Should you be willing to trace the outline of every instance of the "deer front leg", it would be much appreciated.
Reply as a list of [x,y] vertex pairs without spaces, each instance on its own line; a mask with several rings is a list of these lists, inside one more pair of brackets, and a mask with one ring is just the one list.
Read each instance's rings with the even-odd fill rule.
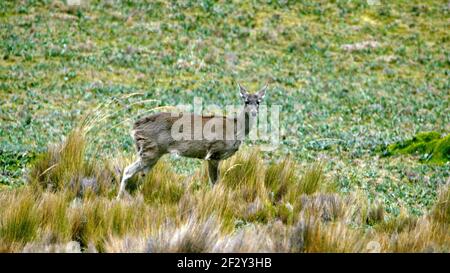
[[140,159],[139,159],[133,163],[125,168],[118,192],[117,199],[120,199],[123,194],[125,191],[127,181],[133,177],[138,172],[143,170],[145,166],[144,165]]
[[217,160],[208,160],[208,170],[210,183],[211,183],[214,185],[217,181],[219,174],[219,161]]

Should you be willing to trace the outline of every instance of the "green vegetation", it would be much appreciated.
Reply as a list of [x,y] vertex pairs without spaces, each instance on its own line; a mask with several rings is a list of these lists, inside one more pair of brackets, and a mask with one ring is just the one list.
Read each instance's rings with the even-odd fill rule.
[[415,136],[409,140],[403,141],[388,145],[384,154],[384,155],[388,156],[401,154],[420,155],[422,162],[436,163],[440,164],[444,164],[450,161],[450,135],[443,137],[437,132],[428,132],[426,133],[420,133]]
[[[369,251],[366,246],[372,240],[379,243],[382,251],[448,251],[448,186],[450,175],[448,156],[450,125],[450,81],[449,4],[440,0],[384,1],[372,6],[366,1],[137,1],[92,1],[79,7],[71,7],[61,0],[0,1],[0,204],[0,251],[69,251],[77,241],[83,250],[112,251]],[[214,189],[206,185],[206,167],[198,160],[165,157],[147,177],[136,178],[130,186],[131,197],[119,202],[113,200],[123,167],[133,159],[134,147],[129,132],[133,120],[167,106],[192,103],[195,96],[220,106],[240,103],[235,80],[254,90],[267,81],[271,83],[265,101],[269,105],[281,105],[281,143],[274,152],[253,152],[258,146],[247,141],[239,155],[222,164],[221,182]],[[398,156],[382,156],[378,147],[386,147],[387,153]],[[174,233],[179,234],[179,242],[170,241]],[[270,240],[284,243],[269,245]],[[263,242],[257,238],[272,238]]]

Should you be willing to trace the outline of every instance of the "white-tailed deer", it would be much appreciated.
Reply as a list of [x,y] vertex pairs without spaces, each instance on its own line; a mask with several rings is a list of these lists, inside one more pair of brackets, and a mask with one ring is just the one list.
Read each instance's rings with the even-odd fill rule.
[[[187,157],[203,159],[208,160],[208,171],[210,182],[215,185],[219,175],[218,169],[220,160],[224,160],[237,152],[245,136],[250,132],[251,127],[255,122],[260,103],[264,97],[267,85],[255,94],[249,94],[244,87],[238,84],[241,97],[244,101],[244,107],[236,117],[228,117],[209,115],[208,116],[185,113],[180,117],[176,114],[164,112],[159,113],[139,119],[134,123],[133,134],[139,158],[133,163],[125,168],[117,197],[119,199],[125,191],[127,181],[137,173],[142,171],[146,173],[155,165],[162,155],[172,153]],[[208,135],[203,134],[206,126],[210,126],[209,131]],[[211,127],[211,123],[216,125]]]

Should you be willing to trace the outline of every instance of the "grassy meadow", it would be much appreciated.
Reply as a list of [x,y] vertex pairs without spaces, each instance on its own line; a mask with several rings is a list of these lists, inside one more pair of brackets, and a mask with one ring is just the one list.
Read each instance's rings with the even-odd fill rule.
[[[61,0],[0,1],[0,252],[450,252],[450,29],[448,1],[340,1],[188,1],[82,1],[82,6],[71,6]],[[123,169],[136,158],[130,130],[135,119],[178,104],[192,104],[194,97],[222,106],[241,103],[236,85],[237,80],[254,92],[266,82],[270,83],[264,103],[268,105],[280,105],[281,142],[275,150],[269,152],[259,149],[259,143],[246,142],[237,154],[222,163],[219,183],[213,187],[208,184],[207,167],[201,160],[165,156],[147,176],[136,176],[127,188],[130,194],[121,200],[115,200]]]

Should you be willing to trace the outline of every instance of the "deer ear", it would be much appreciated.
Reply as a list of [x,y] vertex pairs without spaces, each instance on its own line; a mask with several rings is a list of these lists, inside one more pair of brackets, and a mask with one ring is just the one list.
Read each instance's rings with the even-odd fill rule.
[[263,88],[259,90],[257,94],[258,98],[259,102],[260,101],[265,97],[266,91],[268,87],[267,83]]
[[239,90],[241,98],[246,99],[248,95],[248,93],[246,89],[239,83],[238,84]]

